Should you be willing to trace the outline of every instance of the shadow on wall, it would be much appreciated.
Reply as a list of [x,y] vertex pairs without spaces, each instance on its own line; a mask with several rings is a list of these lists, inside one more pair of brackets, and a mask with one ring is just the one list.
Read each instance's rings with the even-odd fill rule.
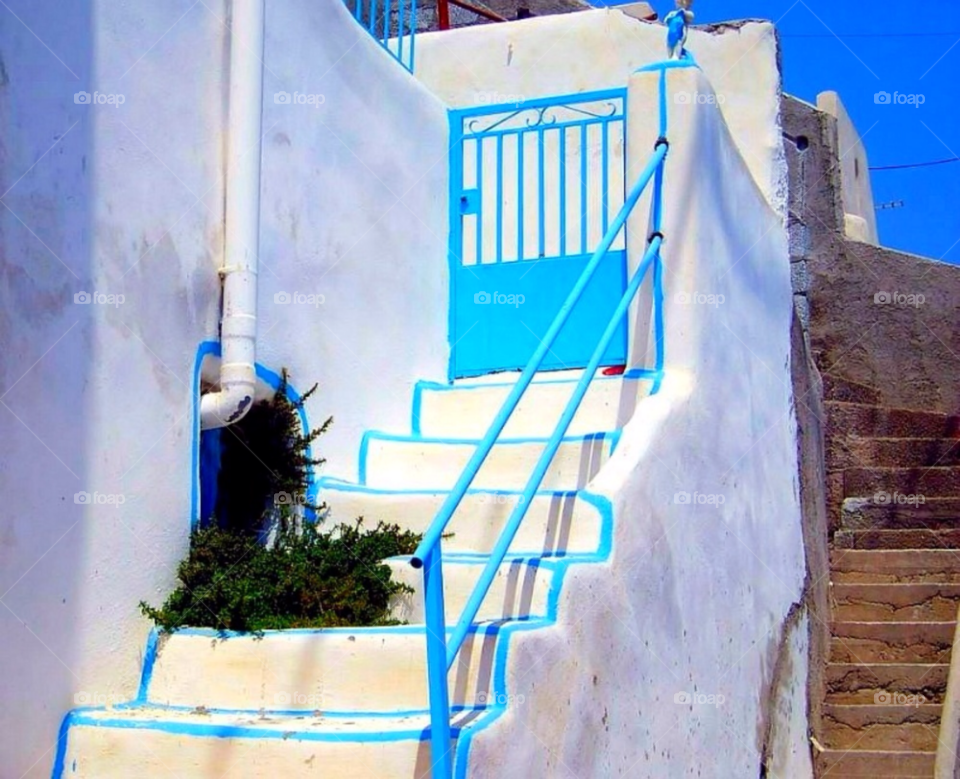
[[[5,509],[0,517],[0,664],[4,679],[0,713],[0,774],[15,777],[48,777],[56,749],[55,736],[63,712],[75,705],[81,683],[76,671],[81,654],[79,616],[85,589],[97,585],[81,576],[93,514],[117,513],[116,505],[102,505],[88,480],[90,377],[94,358],[94,306],[85,304],[93,292],[93,195],[89,173],[94,166],[93,118],[86,93],[92,70],[93,15],[91,2],[72,3],[52,15],[35,0],[13,0],[5,6],[0,43],[0,203],[0,343],[0,487]],[[43,30],[42,43],[30,32]]]

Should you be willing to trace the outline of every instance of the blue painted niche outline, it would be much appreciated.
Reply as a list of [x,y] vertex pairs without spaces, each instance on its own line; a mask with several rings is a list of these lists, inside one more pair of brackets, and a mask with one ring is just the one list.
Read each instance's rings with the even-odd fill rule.
[[[201,501],[201,462],[202,450],[200,424],[200,378],[203,361],[206,357],[221,357],[221,345],[219,341],[205,341],[200,343],[195,359],[193,378],[193,421],[191,455],[192,461],[191,510],[191,530],[196,529],[202,520]],[[281,375],[257,362],[256,367],[256,377],[274,390],[278,390],[282,380]],[[307,492],[307,500],[315,505],[318,491],[316,474],[311,470]],[[288,380],[286,396],[290,401],[296,403],[300,401],[301,395]],[[298,411],[303,432],[310,431],[309,419],[305,409],[301,406]],[[316,520],[316,513],[308,509],[305,513],[308,519]],[[306,457],[313,459],[312,444],[307,447],[305,453]]]

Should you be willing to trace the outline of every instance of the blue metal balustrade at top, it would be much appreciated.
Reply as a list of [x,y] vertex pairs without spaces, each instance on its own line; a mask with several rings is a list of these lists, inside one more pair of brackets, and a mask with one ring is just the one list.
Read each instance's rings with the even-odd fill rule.
[[[449,252],[451,268],[451,377],[474,376],[498,370],[521,369],[537,346],[622,205],[625,193],[625,88],[451,111],[451,203]],[[543,370],[583,367],[627,282],[625,242],[622,234],[615,237],[559,340],[543,363]],[[622,365],[626,355],[626,325],[619,327],[602,359],[601,365]]]
[[417,0],[347,0],[347,5],[358,22],[402,65],[412,73],[414,68],[415,46],[415,37],[418,26],[418,15]]

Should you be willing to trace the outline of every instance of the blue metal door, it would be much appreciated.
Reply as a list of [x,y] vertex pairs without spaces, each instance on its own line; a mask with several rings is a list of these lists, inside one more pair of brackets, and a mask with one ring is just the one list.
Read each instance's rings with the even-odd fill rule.
[[[451,378],[522,368],[529,359],[624,201],[625,89],[451,111],[451,214],[450,237],[451,293]],[[542,367],[552,370],[584,367],[626,286],[625,240],[621,231]],[[628,330],[625,322],[604,357],[603,365],[624,364]]]

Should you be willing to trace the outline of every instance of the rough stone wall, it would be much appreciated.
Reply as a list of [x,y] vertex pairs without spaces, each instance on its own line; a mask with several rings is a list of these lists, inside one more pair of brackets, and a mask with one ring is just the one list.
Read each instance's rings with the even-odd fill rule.
[[815,736],[820,732],[825,688],[825,669],[829,652],[830,632],[828,527],[826,501],[826,467],[822,376],[811,347],[811,274],[835,255],[843,218],[837,157],[835,119],[794,98],[785,96],[782,103],[782,119],[789,179],[788,204],[788,230],[795,315],[792,330],[792,375],[798,431],[798,457],[800,464],[800,489],[806,569],[803,603],[808,617],[809,660],[808,699],[810,733]]
[[885,406],[954,413],[960,409],[960,330],[956,329],[957,305],[960,300],[960,267],[844,238],[839,151],[836,119],[801,101],[786,96],[783,103],[784,127],[790,177],[789,224],[795,305],[819,372],[878,388]]
[[884,406],[952,413],[960,411],[960,331],[957,327],[957,307],[960,302],[960,267],[865,244],[838,240],[836,257],[829,263],[826,257],[811,262],[811,341],[817,362],[823,370],[879,390]]
[[960,406],[960,332],[956,329],[957,304],[960,299],[960,268],[845,238],[840,172],[841,164],[836,119],[797,98],[783,97],[782,118],[789,177],[788,226],[795,318],[792,336],[792,374],[799,435],[800,487],[807,571],[803,603],[809,615],[809,718],[811,735],[819,734],[825,688],[824,674],[829,650],[829,568],[826,455],[823,435],[829,423],[824,410],[822,376],[829,375],[877,388],[885,406],[956,413]]

